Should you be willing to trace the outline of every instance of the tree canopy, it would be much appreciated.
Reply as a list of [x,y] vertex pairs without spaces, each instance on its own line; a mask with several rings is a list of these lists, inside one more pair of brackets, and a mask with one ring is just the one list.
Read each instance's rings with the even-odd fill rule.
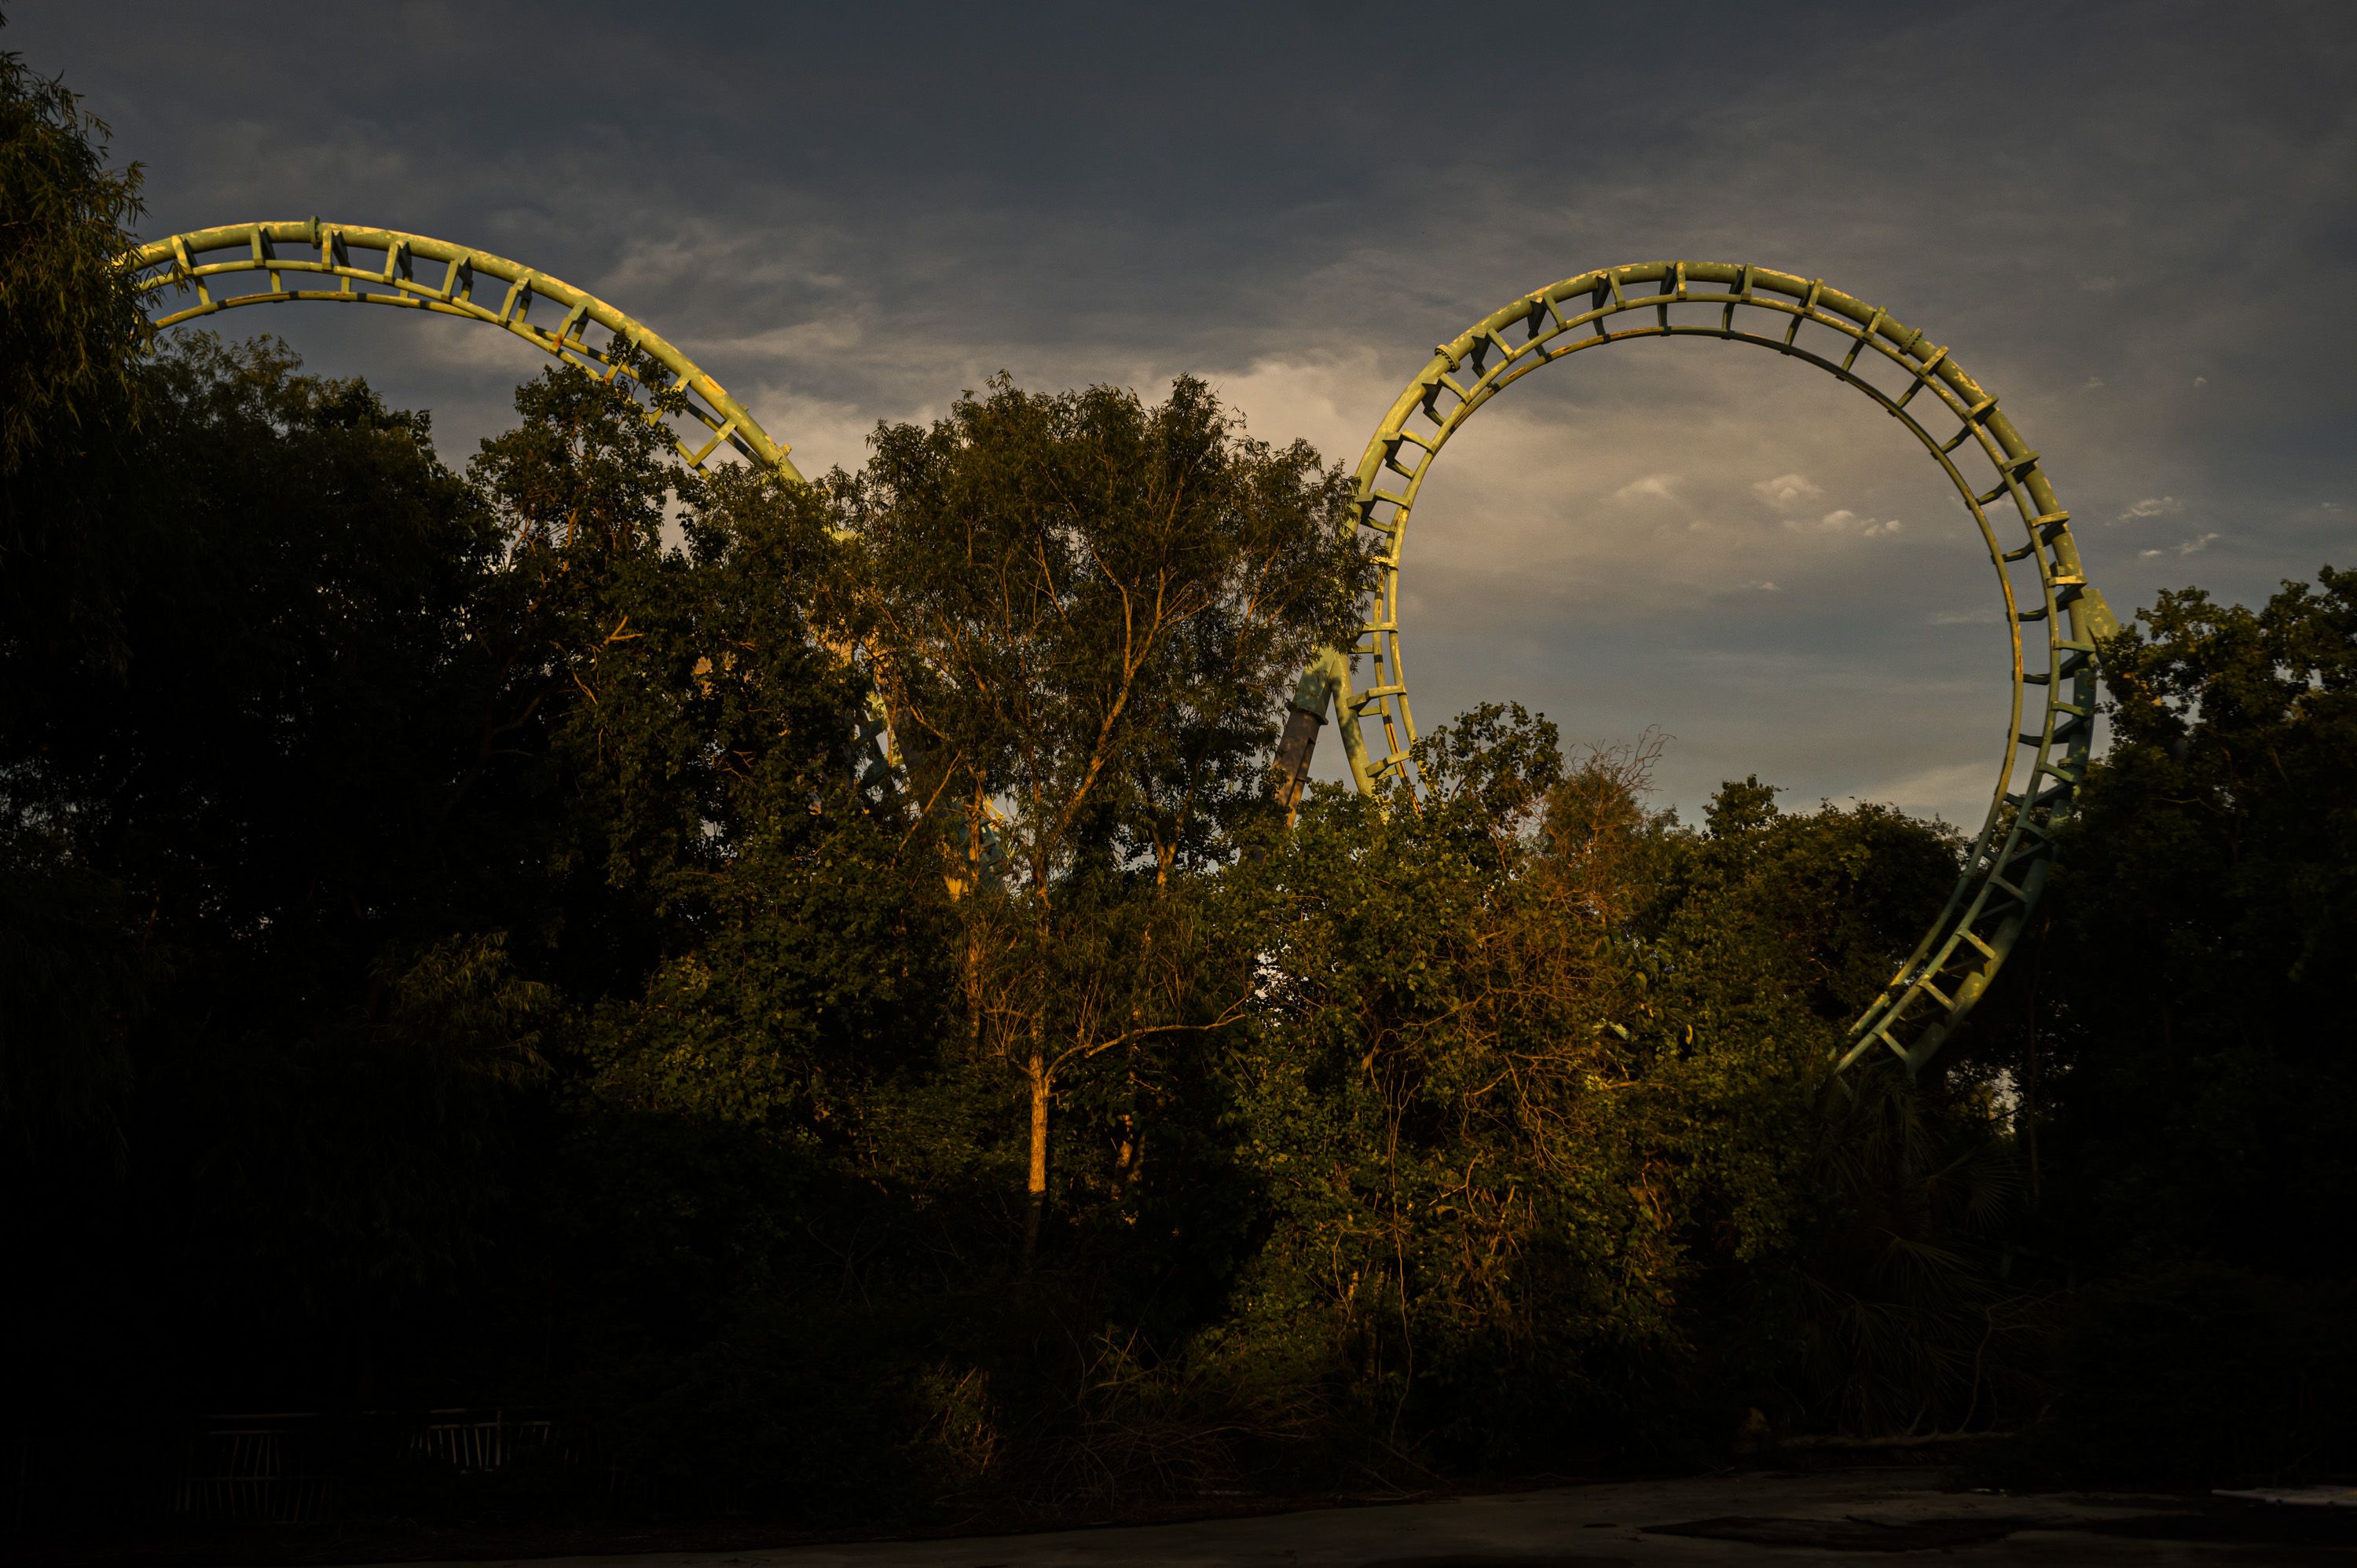
[[[1757,776],[1726,782],[1692,823],[1652,799],[1661,736],[1569,749],[1545,718],[1489,703],[1425,737],[1419,793],[1311,789],[1293,817],[1267,778],[1294,673],[1349,635],[1367,581],[1345,477],[1308,447],[1256,439],[1207,382],[1039,392],[999,377],[929,425],[880,425],[862,469],[799,487],[748,468],[688,469],[639,397],[565,366],[517,390],[514,426],[452,466],[429,422],[265,340],[151,339],[117,266],[139,190],[68,91],[8,57],[0,68],[0,1098],[14,1416],[81,1460],[27,1459],[27,1509],[70,1514],[115,1484],[154,1499],[207,1417],[259,1409],[341,1423],[333,1495],[347,1518],[754,1516],[805,1523],[1054,1514],[1250,1489],[1720,1461],[1743,1446],[1996,1436],[2017,1477],[2204,1484],[2311,1475],[2349,1461],[2352,1078],[2341,993],[2357,959],[2357,577],[2330,568],[2254,608],[2169,593],[2104,653],[2113,745],[2091,771],[2042,926],[1933,1069],[1832,1071],[1844,1028],[1899,964],[1955,878],[1959,835],[1876,804],[1793,806]],[[544,1412],[548,1444],[475,1477],[417,1458],[425,1412],[477,1407]]]

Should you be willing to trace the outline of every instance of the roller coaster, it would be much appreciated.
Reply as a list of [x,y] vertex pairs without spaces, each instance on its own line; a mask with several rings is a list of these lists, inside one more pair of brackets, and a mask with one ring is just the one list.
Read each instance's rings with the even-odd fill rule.
[[[1375,428],[1356,469],[1355,525],[1372,543],[1377,575],[1353,645],[1324,650],[1298,682],[1276,756],[1275,789],[1289,806],[1300,794],[1321,728],[1333,721],[1356,789],[1416,788],[1415,727],[1403,658],[1400,582],[1412,513],[1446,443],[1486,403],[1534,370],[1586,349],[1646,338],[1700,337],[1757,346],[1820,369],[1870,398],[1920,443],[1961,496],[1988,551],[2010,636],[2010,707],[1988,811],[1943,910],[1878,998],[1851,1026],[1837,1067],[1886,1052],[1913,1073],[1932,1059],[1980,999],[2025,930],[2051,870],[2054,832],[2072,809],[2093,738],[2099,646],[2119,625],[2086,576],[2062,507],[2033,451],[1988,392],[1923,332],[1822,281],[1747,263],[1647,262],[1581,273],[1507,303],[1434,350]],[[145,244],[130,257],[139,287],[156,299],[195,299],[156,318],[163,328],[240,306],[307,300],[371,305],[466,317],[508,330],[550,355],[651,393],[690,467],[706,467],[724,448],[800,484],[788,447],[678,347],[599,297],[515,262],[436,238],[314,220],[228,224]]]

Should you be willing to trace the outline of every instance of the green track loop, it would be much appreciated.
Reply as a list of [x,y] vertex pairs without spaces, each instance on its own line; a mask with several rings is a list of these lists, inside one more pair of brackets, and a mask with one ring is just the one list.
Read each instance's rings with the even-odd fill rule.
[[[1373,677],[1358,690],[1347,673],[1332,685],[1354,779],[1366,791],[1396,776],[1414,785],[1415,725],[1402,658],[1398,585],[1410,520],[1425,479],[1448,440],[1491,398],[1539,366],[1600,345],[1646,338],[1698,337],[1757,345],[1821,369],[1865,393],[1915,436],[1958,490],[1989,551],[2011,636],[2011,705],[1988,812],[1945,908],[1878,998],[1851,1027],[1839,1068],[1884,1048],[1914,1071],[1930,1060],[1977,1002],[2022,934],[2049,875],[2052,831],[2070,807],[2086,766],[2094,717],[2097,644],[2119,628],[2100,594],[2088,584],[2061,506],[2032,451],[1990,394],[1921,331],[1820,281],[1740,263],[1651,262],[1581,274],[1511,302],[1439,348],[1400,394],[1371,440],[1357,470],[1357,524],[1374,537],[1381,572],[1351,662]],[[1907,389],[1894,397],[1857,372],[1867,352],[1905,374]],[[2018,522],[2020,542],[2008,547],[1988,509],[1997,505],[2007,528]],[[2039,698],[2035,723],[2022,724],[2033,687]]]

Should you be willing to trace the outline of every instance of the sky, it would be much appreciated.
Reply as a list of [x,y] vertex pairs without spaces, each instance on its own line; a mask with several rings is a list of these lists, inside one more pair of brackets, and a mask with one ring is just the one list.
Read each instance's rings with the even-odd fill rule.
[[[1678,258],[1748,262],[1823,279],[1925,331],[2003,402],[2071,511],[2091,578],[2123,616],[2189,584],[2243,603],[2356,557],[2357,5],[2145,3],[1425,5],[376,4],[363,7],[16,0],[0,43],[75,88],[145,172],[145,239],[228,222],[314,216],[427,234],[503,254],[598,294],[682,345],[813,473],[859,464],[877,422],[929,419],[1001,369],[1035,389],[1112,382],[1156,398],[1178,373],[1204,376],[1265,439],[1305,438],[1346,467],[1435,345],[1519,295],[1604,264]],[[2007,648],[1995,577],[1966,511],[1902,430],[1823,373],[1738,344],[1652,341],[1583,354],[1518,383],[1452,441],[1418,504],[1402,574],[1406,676],[1422,725],[1492,699],[1544,711],[1575,746],[1666,734],[1656,799],[1691,817],[1720,780],[1756,773],[1800,806],[1866,798],[1976,827],[2007,741]],[[280,334],[319,372],[365,375],[396,403],[431,408],[445,456],[461,466],[543,361],[522,341],[468,321],[296,305],[218,317],[224,332]]]

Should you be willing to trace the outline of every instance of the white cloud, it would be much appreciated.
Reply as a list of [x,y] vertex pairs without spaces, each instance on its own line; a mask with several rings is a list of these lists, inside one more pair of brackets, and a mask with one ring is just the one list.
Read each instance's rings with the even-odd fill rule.
[[1679,479],[1677,476],[1665,474],[1649,474],[1622,486],[1612,493],[1612,499],[1624,501],[1644,499],[1675,500]]
[[1879,520],[1862,516],[1847,509],[1839,509],[1824,514],[1813,522],[1802,519],[1788,519],[1785,527],[1796,531],[1853,535],[1870,538],[1900,532],[1903,525],[1900,519]]
[[551,360],[541,350],[514,335],[502,331],[484,332],[468,323],[461,330],[449,330],[460,323],[446,317],[433,323],[433,329],[414,336],[413,347],[404,346],[420,360],[441,369],[486,373],[496,380],[511,384],[536,377]]
[[2173,514],[2182,510],[2182,503],[2173,496],[2145,497],[2134,502],[2117,516],[2116,521],[2127,521]]
[[2150,559],[2173,553],[2179,556],[2190,556],[2206,550],[2210,544],[2222,537],[2220,533],[2212,532],[2181,542],[2170,549],[2147,549],[2139,552],[2140,558]]
[[791,387],[766,381],[756,384],[750,400],[772,435],[791,443],[791,458],[801,472],[814,478],[834,466],[856,470],[867,457],[867,440],[880,418],[926,424],[944,412],[938,407],[921,405],[893,410],[882,416],[863,406],[799,393]]
[[1822,489],[1796,471],[1753,483],[1751,489],[1762,501],[1780,511],[1788,511],[1799,505],[1822,496]]
[[1985,817],[1995,789],[1996,768],[1985,761],[1931,767],[1908,776],[1878,784],[1863,793],[1863,798],[1882,800],[1913,815],[1936,817],[1967,827],[1979,823]]
[[804,360],[866,351],[866,335],[862,323],[848,312],[827,314],[793,324],[735,336],[706,336],[688,339],[686,346],[705,357],[730,355],[741,358]]
[[[1256,357],[1242,371],[1214,367],[1206,375],[1228,405],[1244,415],[1252,434],[1281,445],[1297,436],[1308,440],[1328,462],[1354,467],[1366,446],[1375,421],[1365,411],[1382,407],[1394,392],[1392,373],[1372,347],[1297,355]],[[1174,370],[1168,365],[1139,366],[1126,380],[1140,389],[1167,389]]]
[[1754,591],[1773,593],[1781,591],[1774,581],[1758,580],[1751,582],[1749,585]]
[[1933,613],[1928,618],[1928,625],[1945,626],[1991,623],[2002,619],[2002,612],[1998,607],[1989,606],[1971,610],[1945,610]]

